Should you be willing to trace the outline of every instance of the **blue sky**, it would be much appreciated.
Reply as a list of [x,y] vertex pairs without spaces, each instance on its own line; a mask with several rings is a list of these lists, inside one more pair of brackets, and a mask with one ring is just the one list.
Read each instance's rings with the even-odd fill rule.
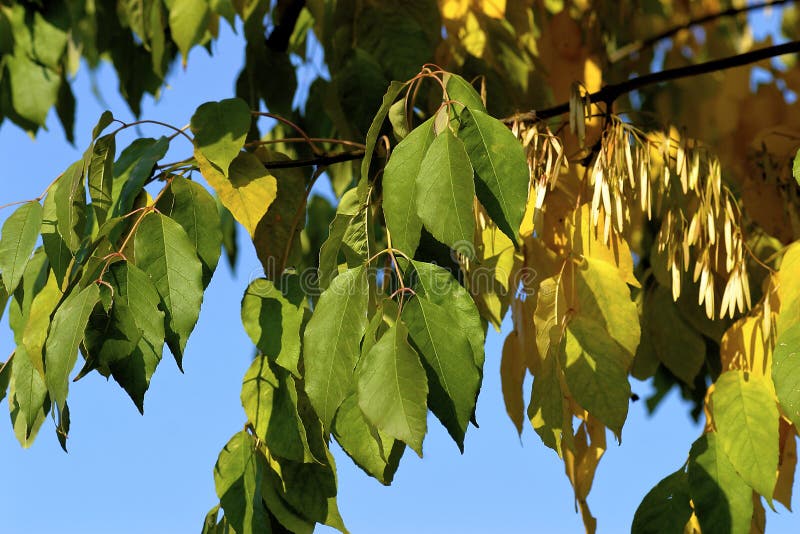
[[[234,274],[222,261],[205,296],[199,323],[189,341],[181,375],[171,358],[165,357],[153,378],[142,417],[120,387],[94,373],[70,386],[71,429],[68,455],[59,450],[52,423],[47,421],[31,449],[20,449],[9,423],[0,423],[0,456],[4,465],[0,495],[3,531],[14,533],[169,533],[198,532],[205,512],[216,503],[212,472],[220,448],[245,422],[239,399],[240,383],[254,350],[239,321],[239,301],[250,277],[261,269],[249,243],[241,239],[239,264]],[[570,533],[584,530],[561,461],[527,426],[520,441],[505,413],[499,383],[499,360],[507,323],[501,334],[491,331],[487,339],[485,377],[477,414],[481,428],[468,430],[463,456],[436,420],[431,417],[423,460],[407,453],[392,486],[387,489],[364,474],[335,448],[340,484],[339,505],[346,524],[353,533],[523,532]],[[632,403],[621,446],[612,443],[600,465],[589,501],[601,534],[627,531],[639,501],[652,486],[685,462],[690,445],[703,429],[689,420],[688,409],[672,393],[653,417],[647,416],[644,402]],[[106,107],[123,120],[134,119],[117,93],[115,75],[105,66],[92,76],[83,68],[73,86],[77,98],[76,147],[69,147],[53,113],[48,122],[50,130],[33,139],[6,121],[0,128],[0,204],[36,197],[54,177],[82,154],[96,119]],[[212,58],[202,49],[192,51],[187,70],[176,69],[159,102],[145,100],[142,116],[184,126],[199,103],[230,97],[243,56],[243,42],[225,26]],[[770,533],[795,532],[798,521],[778,504],[779,514],[767,512]],[[7,355],[14,349],[6,317],[0,323],[0,354]],[[191,148],[180,136],[173,143],[174,155],[186,155]],[[645,398],[651,387],[634,381],[633,391]],[[158,137],[163,132],[148,126],[141,134]],[[94,83],[105,100],[101,103],[91,92]],[[2,221],[12,212],[8,208],[0,213]],[[132,138],[117,141],[119,150]]]

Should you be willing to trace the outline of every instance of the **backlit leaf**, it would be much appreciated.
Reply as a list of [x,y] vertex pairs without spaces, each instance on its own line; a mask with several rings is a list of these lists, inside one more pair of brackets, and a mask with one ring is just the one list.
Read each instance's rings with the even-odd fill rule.
[[199,152],[195,150],[195,156],[202,174],[209,184],[213,187],[223,204],[248,231],[252,237],[259,222],[265,214],[276,197],[277,191],[277,185],[275,177],[266,169],[257,157],[249,153],[241,153],[231,162],[228,178],[217,169]]
[[504,342],[500,367],[501,382],[504,401],[507,413],[521,436],[525,412],[523,393],[523,384],[526,372],[525,358],[521,354],[516,332],[512,331]]
[[51,193],[55,199],[58,230],[68,248],[72,251],[77,251],[85,235],[86,217],[86,199],[84,185],[83,160],[78,160],[69,167],[57,181]]
[[169,24],[173,40],[183,56],[183,62],[185,65],[189,51],[194,45],[199,44],[207,28],[210,12],[207,0],[173,0],[169,6]]
[[52,398],[62,410],[66,400],[68,388],[69,375],[76,363],[79,345],[84,337],[84,332],[91,312],[101,296],[97,284],[92,284],[79,291],[73,290],[61,304],[55,312],[46,343],[45,358],[46,384]]
[[336,277],[328,288],[322,293],[305,330],[303,345],[303,361],[305,369],[305,390],[314,408],[326,429],[330,429],[336,411],[341,404],[352,392],[355,384],[353,373],[360,354],[360,343],[367,325],[366,313],[368,297],[367,273],[364,266],[348,270]]
[[800,321],[783,331],[777,339],[773,355],[772,376],[777,396],[783,413],[797,426],[800,422]]
[[417,354],[408,342],[408,330],[402,322],[398,322],[387,330],[381,338],[359,362],[356,372],[359,406],[367,419],[379,429],[409,445],[421,458],[422,454],[422,442],[427,429],[427,408],[426,401],[428,393],[427,379]]
[[116,148],[115,135],[111,134],[99,138],[93,145],[88,167],[88,189],[96,219],[100,225],[105,221],[113,203],[113,185],[114,161]]
[[25,267],[34,249],[42,223],[43,209],[38,202],[32,201],[24,204],[15,210],[3,224],[0,240],[0,269],[7,294],[12,294],[22,278]]
[[[49,410],[48,393],[44,378],[33,365],[25,347],[21,345],[17,347],[14,356],[15,360],[11,369],[11,379],[13,387],[13,393],[9,399],[9,405],[12,409],[12,423],[22,446],[26,447],[31,444],[39,427],[44,420]],[[18,424],[21,428],[17,431]]]
[[251,121],[250,109],[244,100],[237,98],[233,98],[215,102],[207,102],[198,107],[191,119],[191,129],[194,135],[195,148],[211,163],[221,170],[223,175],[228,176],[229,166],[242,150]]
[[769,379],[761,375],[739,371],[729,371],[721,374],[716,382],[712,398],[712,412],[719,444],[738,473],[746,483],[770,501],[775,487],[779,452],[779,431],[778,427],[779,415]]

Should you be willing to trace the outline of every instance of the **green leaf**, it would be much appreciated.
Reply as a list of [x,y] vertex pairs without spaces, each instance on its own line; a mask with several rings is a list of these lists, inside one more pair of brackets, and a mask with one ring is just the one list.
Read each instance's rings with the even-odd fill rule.
[[118,201],[114,211],[115,216],[125,215],[132,209],[135,200],[142,190],[148,180],[153,173],[155,166],[166,154],[169,147],[169,138],[161,136],[156,142],[142,150],[141,155],[136,161],[121,188]]
[[375,427],[389,435],[406,443],[422,457],[422,444],[427,428],[427,403],[428,387],[424,369],[417,354],[408,342],[408,330],[402,322],[397,322],[388,329],[381,338],[358,363],[356,375],[359,406],[366,417]]
[[388,113],[388,117],[393,128],[394,135],[398,140],[402,140],[410,133],[409,129],[408,118],[406,114],[406,99],[401,99],[391,105]]
[[42,223],[43,213],[42,207],[38,202],[32,201],[24,204],[15,210],[3,224],[0,240],[0,270],[5,288],[8,294],[12,294],[21,280],[27,263],[30,258],[36,244]]
[[635,513],[631,530],[631,534],[681,534],[692,513],[687,473],[682,469],[660,481],[644,498]]
[[566,391],[562,390],[562,380],[560,376],[560,365],[558,359],[558,354],[563,351],[567,340],[563,338],[561,344],[550,348],[539,372],[535,377],[532,386],[531,399],[527,410],[527,414],[532,426],[544,444],[556,451],[559,457],[563,457],[563,441],[572,439],[572,414],[565,406]]
[[343,254],[348,267],[355,267],[367,260],[368,245],[365,227],[366,208],[359,203],[356,189],[351,189],[343,195],[337,208],[336,214],[330,224],[328,236],[320,249],[319,272],[319,286],[326,289],[333,279],[339,272],[339,253]]
[[777,397],[784,415],[797,427],[800,423],[800,322],[796,322],[779,334],[773,354],[771,371]]
[[487,113],[486,107],[484,106],[483,101],[478,93],[470,83],[462,77],[455,74],[450,73],[446,76],[445,81],[448,97],[453,100],[464,106],[469,110]]
[[264,356],[259,356],[253,362],[244,377],[241,394],[241,401],[248,419],[252,424],[257,436],[267,444],[273,454],[283,458],[298,461],[313,461],[306,438],[304,429],[297,410],[297,396],[294,379],[283,369],[271,369],[268,359]]
[[404,139],[394,149],[385,168],[382,180],[383,186],[383,208],[387,228],[391,235],[393,247],[401,250],[412,258],[419,243],[422,222],[417,214],[416,199],[416,184],[423,158],[434,139],[433,119],[429,119],[416,128]]
[[301,329],[307,308],[304,294],[299,285],[299,277],[295,276],[281,278],[280,286],[286,293],[282,292],[272,281],[264,279],[254,280],[248,287],[242,300],[241,313],[242,322],[250,338],[260,351],[272,361],[300,378],[299,364],[301,344]]
[[474,411],[481,380],[481,375],[475,365],[472,350],[467,337],[461,326],[453,321],[446,309],[423,297],[412,298],[403,308],[402,317],[408,327],[411,339],[423,358],[430,393],[428,401],[432,412],[436,415],[456,442],[462,452],[464,438],[470,418]]
[[483,370],[484,356],[485,328],[481,320],[480,315],[470,294],[459,283],[448,270],[433,264],[412,260],[415,276],[410,279],[410,284],[419,295],[428,299],[435,304],[445,309],[450,316],[452,323],[460,326],[465,333],[472,349],[475,365],[479,370]]
[[114,289],[114,305],[123,304],[131,313],[137,329],[141,332],[141,336],[130,354],[112,361],[109,365],[112,376],[128,394],[142,413],[144,397],[153,374],[162,357],[165,333],[164,319],[165,315],[159,307],[161,300],[157,290],[147,273],[130,262],[116,262],[109,268],[106,279]]
[[52,192],[55,199],[58,231],[68,248],[73,252],[78,250],[85,235],[86,225],[86,198],[84,185],[83,160],[78,160],[71,165],[57,181]]
[[48,194],[45,198],[43,204],[43,217],[41,231],[43,247],[50,265],[60,286],[62,285],[69,269],[73,256],[71,251],[67,246],[58,230],[56,197],[52,194]]
[[769,380],[764,376],[742,371],[728,371],[721,374],[716,382],[712,398],[712,414],[719,444],[735,469],[747,484],[771,502],[776,480],[779,451],[779,414]]
[[463,123],[459,131],[459,137],[464,143],[477,179],[476,184],[476,195],[500,230],[516,243],[527,200],[530,176],[526,155],[519,141],[504,123],[479,110],[468,110],[462,114]]
[[799,186],[800,184],[800,148],[798,150],[793,161],[793,165],[792,169],[793,175]]
[[62,293],[59,289],[55,276],[47,276],[47,282],[34,297],[31,302],[19,345],[24,347],[30,361],[43,378],[45,374],[44,361],[44,350],[52,315],[62,298]]
[[238,248],[236,234],[237,225],[234,218],[230,212],[221,202],[217,196],[216,201],[220,219],[220,224],[222,235],[222,245],[225,252],[229,267],[234,271],[238,252]]
[[336,486],[335,467],[333,458],[328,452],[327,456],[328,464],[310,463],[301,463],[289,461],[281,461],[281,478],[285,489],[283,497],[293,508],[310,520],[331,526],[345,533],[346,531],[339,515],[335,497],[337,492]]
[[711,532],[717,531],[735,534],[748,534],[753,513],[752,489],[741,478],[721,448],[716,433],[706,433],[692,445],[688,467],[688,477],[694,509],[701,527],[704,531]]
[[88,189],[96,219],[100,225],[105,221],[112,206],[114,163],[116,148],[115,135],[109,134],[98,139],[93,145],[88,167]]
[[392,81],[383,97],[381,104],[371,123],[366,136],[364,157],[361,164],[361,176],[358,186],[358,195],[359,199],[363,199],[366,194],[369,181],[369,172],[378,137],[385,119],[393,103],[406,84],[396,81]]
[[566,334],[566,344],[562,357],[562,363],[567,386],[578,404],[589,412],[619,436],[626,418],[630,396],[630,390],[625,363],[627,356],[625,351],[613,338],[609,337],[600,323],[577,315],[569,324]]
[[279,475],[270,469],[263,478],[262,487],[262,495],[266,506],[272,516],[284,527],[290,532],[294,534],[310,534],[314,531],[315,523],[307,519],[291,507],[285,500],[282,495],[283,488]]
[[0,367],[0,401],[2,401],[6,396],[10,381],[12,373],[13,362],[13,358],[9,358],[9,360],[6,360]]
[[187,340],[197,321],[203,297],[202,274],[202,267],[193,244],[181,226],[170,218],[158,213],[149,213],[141,222],[134,237],[135,264],[150,276],[160,296],[166,316],[166,341],[180,368]]
[[360,345],[367,323],[366,314],[369,290],[366,270],[364,266],[348,270],[336,277],[328,288],[321,295],[305,331],[303,345],[303,360],[305,371],[305,388],[312,405],[326,429],[330,429],[336,411],[346,397],[352,393],[354,385],[353,373],[360,354]]
[[39,126],[44,126],[50,108],[56,104],[61,80],[57,72],[43,65],[38,64],[23,53],[18,52],[12,55],[5,55],[4,58],[10,82],[11,101],[15,112],[22,118]]
[[[305,178],[301,170],[296,168],[277,169],[272,172],[278,184],[275,199],[259,222],[252,237],[256,252],[268,278],[275,279],[282,274],[285,268],[291,266],[298,257],[292,254],[299,251],[300,235],[305,223],[306,191]],[[270,161],[286,161],[289,157],[276,152],[262,151]]]
[[91,284],[79,291],[74,290],[70,293],[57,309],[53,318],[46,343],[45,356],[45,378],[51,397],[58,404],[59,410],[64,408],[68,389],[69,375],[76,363],[79,346],[84,337],[84,332],[88,322],[90,314],[101,297],[97,284]]
[[415,197],[418,215],[424,225],[437,240],[471,257],[474,234],[473,201],[475,194],[472,168],[463,142],[447,129],[434,139],[423,159],[417,176]]
[[254,438],[244,431],[240,431],[231,438],[220,453],[214,471],[215,488],[226,519],[237,534],[258,534],[271,531],[269,516],[262,500],[261,488],[265,472],[264,461],[257,450]]
[[204,187],[193,181],[180,177],[174,177],[169,187],[156,204],[156,208],[163,214],[168,216],[180,224],[188,236],[194,247],[203,266],[203,288],[207,287],[216,268],[221,251],[222,235],[220,217],[216,202]]
[[250,109],[244,100],[237,98],[232,98],[216,102],[207,102],[198,107],[191,119],[191,129],[194,134],[194,142],[196,149],[210,162],[222,171],[223,175],[228,176],[230,164],[239,154],[243,147],[251,122]]
[[358,404],[358,397],[354,393],[344,401],[337,412],[333,425],[333,433],[337,441],[345,452],[360,468],[383,484],[390,486],[405,448],[405,444],[378,430],[367,420]]
[[210,12],[207,0],[173,0],[169,6],[169,24],[173,40],[182,54],[184,66],[188,57],[189,50],[195,45],[200,43],[207,29]]
[[686,322],[668,290],[659,284],[652,293],[646,296],[643,328],[647,329],[642,335],[643,341],[646,337],[653,343],[653,349],[659,360],[669,371],[688,385],[692,385],[695,378],[700,371],[705,361],[706,346],[702,336]]
[[252,237],[256,231],[256,227],[275,199],[277,192],[277,185],[276,178],[270,173],[256,156],[250,153],[241,153],[231,162],[228,178],[224,175],[206,159],[202,153],[195,151],[195,156],[202,174],[206,180],[214,189],[223,204],[248,231]]
[[11,378],[13,392],[9,399],[9,404],[12,409],[12,423],[21,445],[25,448],[32,443],[38,429],[43,422],[49,410],[48,391],[44,379],[40,373],[33,365],[24,345],[19,345],[15,351],[13,365],[11,369]]

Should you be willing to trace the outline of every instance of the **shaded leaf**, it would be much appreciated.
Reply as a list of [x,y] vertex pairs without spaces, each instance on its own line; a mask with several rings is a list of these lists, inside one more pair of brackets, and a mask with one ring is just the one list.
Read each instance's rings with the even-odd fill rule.
[[192,243],[203,266],[203,287],[207,287],[216,268],[221,251],[222,237],[220,216],[215,201],[205,188],[193,181],[180,177],[174,177],[167,190],[156,204],[156,208],[163,214],[168,216],[180,224]]
[[93,144],[88,166],[88,185],[89,193],[96,220],[101,224],[106,220],[113,203],[113,187],[114,161],[116,149],[115,135],[110,134],[100,138]]
[[231,438],[220,453],[214,469],[215,488],[226,519],[237,534],[255,534],[265,532],[271,532],[269,516],[262,500],[261,488],[265,472],[264,461],[255,448],[255,439],[244,431],[240,431]]
[[250,338],[259,350],[273,361],[299,378],[301,375],[298,367],[301,347],[301,329],[306,311],[305,297],[299,285],[299,280],[296,276],[285,277],[279,282],[280,288],[272,281],[264,279],[254,280],[248,287],[242,300],[241,315],[243,324]]
[[11,382],[12,392],[9,397],[9,405],[12,410],[12,422],[15,432],[22,446],[27,447],[32,443],[38,429],[43,422],[49,410],[48,391],[43,377],[33,365],[24,345],[19,345],[15,351],[13,364],[11,368]]
[[191,129],[194,135],[194,143],[197,151],[201,153],[208,161],[222,171],[223,175],[228,176],[230,164],[239,154],[243,147],[251,121],[250,108],[244,100],[237,98],[232,98],[214,102],[207,102],[198,107],[191,119]]
[[182,54],[185,66],[189,51],[193,46],[200,43],[207,29],[210,12],[207,0],[173,0],[169,6],[169,24],[173,40]]
[[689,491],[688,478],[685,471],[681,469],[660,481],[644,498],[635,513],[631,530],[632,534],[680,534],[684,533],[684,527],[692,514]]
[[694,509],[701,527],[710,532],[749,533],[751,518],[753,514],[752,490],[740,477],[721,448],[716,433],[706,433],[692,445],[688,467],[688,477]]
[[[165,156],[169,147],[169,138],[163,136],[151,144],[144,144],[138,147],[141,151],[136,150],[130,155],[136,157],[129,173],[123,173],[125,181],[121,186],[119,195],[114,212],[115,216],[125,215],[133,208],[137,197],[139,196],[148,180],[154,172],[155,164]],[[115,184],[121,176],[117,176],[115,163]],[[122,161],[125,152],[119,157]],[[132,144],[130,148],[136,146]]]
[[800,422],[800,321],[781,332],[778,337],[773,354],[772,373],[772,378],[780,405],[783,412],[792,422],[796,427]]

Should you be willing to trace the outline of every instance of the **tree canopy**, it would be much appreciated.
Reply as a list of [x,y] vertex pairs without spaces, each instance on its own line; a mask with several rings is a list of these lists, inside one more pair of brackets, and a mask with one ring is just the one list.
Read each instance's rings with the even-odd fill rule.
[[[513,326],[502,348],[501,378],[506,411],[518,433],[528,424],[563,463],[588,533],[597,530],[588,495],[609,439],[621,441],[632,395],[629,379],[651,380],[656,392],[644,401],[651,412],[673,388],[692,404],[690,417],[706,420],[701,437],[686,446],[686,460],[644,496],[632,522],[632,532],[764,532],[765,504],[791,506],[800,413],[800,105],[798,7],[784,0],[750,4],[739,1],[441,0],[142,0],[49,2],[0,0],[0,117],[35,135],[54,108],[69,143],[74,140],[75,99],[70,85],[78,69],[113,65],[121,94],[137,117],[145,94],[157,96],[175,68],[191,68],[189,52],[199,46],[212,52],[222,23],[241,33],[245,59],[231,98],[203,103],[182,126],[147,118],[125,123],[108,110],[99,117],[86,150],[35,199],[13,203],[0,235],[0,299],[17,347],[0,368],[0,400],[7,397],[14,435],[28,448],[49,418],[65,451],[70,428],[69,393],[90,372],[113,378],[143,413],[146,393],[166,347],[180,369],[209,283],[222,256],[235,264],[237,231],[247,233],[265,274],[249,282],[241,300],[241,320],[257,352],[241,383],[245,424],[221,450],[212,474],[219,502],[206,516],[202,532],[311,532],[318,523],[347,532],[337,506],[337,475],[329,445],[335,440],[358,467],[389,486],[407,449],[422,457],[430,410],[462,452],[475,417],[483,376],[485,332],[510,317]],[[781,43],[755,39],[748,13],[782,5]],[[308,200],[318,180],[329,180],[338,203]],[[160,138],[128,137],[143,123],[163,129]],[[193,149],[174,162],[167,154],[176,139]],[[297,67],[315,65],[314,80],[298,80]]]

